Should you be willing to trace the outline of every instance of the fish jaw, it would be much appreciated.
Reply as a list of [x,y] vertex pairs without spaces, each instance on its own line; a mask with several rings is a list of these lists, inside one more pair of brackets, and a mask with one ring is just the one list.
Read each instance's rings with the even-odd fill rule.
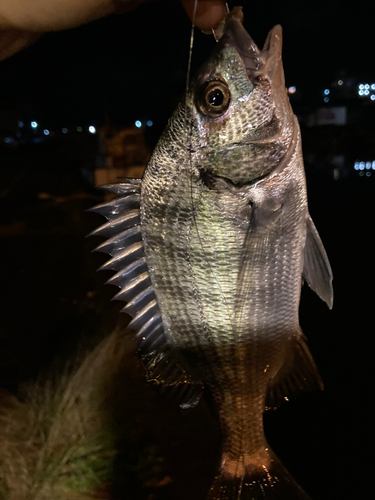
[[[259,49],[238,18],[232,17],[227,20],[222,43],[228,46],[234,47],[240,56],[245,67],[249,80],[254,83],[260,79],[267,79],[271,82],[272,90],[275,96],[274,101],[279,102],[281,100],[287,103],[289,102],[285,91],[285,80],[282,62],[282,27],[279,25],[274,26],[268,34],[262,50]],[[288,114],[293,114],[289,105]]]
[[222,45],[229,46],[235,48],[243,62],[248,76],[251,81],[254,81],[261,73],[261,69],[264,65],[265,60],[262,53],[259,49],[256,44],[248,33],[244,28],[241,21],[236,17],[229,17],[225,23],[224,32],[221,42]]

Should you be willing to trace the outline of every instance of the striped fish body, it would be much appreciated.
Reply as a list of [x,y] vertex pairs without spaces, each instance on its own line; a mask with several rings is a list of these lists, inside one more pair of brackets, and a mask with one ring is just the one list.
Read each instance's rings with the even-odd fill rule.
[[217,476],[208,495],[209,500],[308,498],[290,476],[268,446],[263,429],[263,413],[267,407],[275,407],[299,391],[323,386],[299,326],[298,311],[302,279],[332,307],[332,273],[322,244],[308,211],[300,132],[285,92],[281,55],[281,27],[274,27],[261,52],[244,29],[237,11],[227,17],[223,29],[224,34],[213,54],[203,67],[171,119],[152,156],[141,183],[134,181],[108,187],[120,197],[95,209],[110,220],[95,233],[112,237],[97,249],[113,255],[104,267],[118,272],[110,281],[122,288],[116,297],[129,303],[123,308],[134,317],[130,325],[135,329],[139,352],[150,380],[178,389],[181,408],[189,408],[198,403],[203,385],[211,389],[222,427],[222,456]]
[[[232,365],[238,362],[232,355],[237,345],[252,348],[258,342],[268,341],[268,335],[272,336],[271,343],[286,342],[292,333],[299,332],[298,311],[306,232],[307,206],[305,182],[298,132],[288,159],[270,176],[249,186],[235,187],[224,182],[210,188],[202,181],[198,171],[192,173],[190,164],[181,150],[181,158],[174,160],[163,155],[163,140],[155,151],[142,182],[141,207],[141,225],[147,263],[168,338],[183,352],[197,378],[207,383],[211,380],[216,381],[224,369],[222,365],[215,376],[222,359]],[[163,139],[169,143],[169,130]],[[244,255],[244,249],[249,250],[249,255]],[[275,352],[281,347],[275,344]],[[248,358],[244,364],[250,365]]]
[[[299,131],[287,159],[272,175],[254,184],[237,188],[223,184],[212,188],[205,185],[196,172],[192,179],[190,162],[166,160],[157,148],[142,181],[142,200],[141,223],[147,263],[164,323],[166,336],[186,363],[194,380],[200,380],[212,390],[224,432],[222,447],[223,452],[220,479],[231,482],[243,468],[248,477],[260,472],[264,465],[270,467],[269,452],[263,429],[263,414],[270,385],[282,369],[287,370],[303,337],[299,326],[298,312],[308,212]],[[315,366],[307,353],[309,368],[315,373]],[[251,253],[244,256],[244,249]]]

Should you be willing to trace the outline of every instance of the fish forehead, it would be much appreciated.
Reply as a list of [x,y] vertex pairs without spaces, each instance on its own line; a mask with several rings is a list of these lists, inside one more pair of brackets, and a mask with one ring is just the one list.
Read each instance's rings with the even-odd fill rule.
[[[272,118],[272,106],[270,90],[265,85],[256,87],[252,83],[248,77],[242,59],[234,47],[229,46],[224,48],[210,58],[192,86],[187,106],[191,108],[196,122],[196,130],[197,147],[202,148],[206,147],[215,148],[225,147],[232,143],[243,142],[249,134],[261,124],[267,123]],[[205,116],[196,111],[195,105],[197,94],[206,81],[220,79],[227,83],[230,94],[230,103],[227,112],[221,117],[214,119]]]
[[247,76],[245,67],[241,57],[236,49],[230,46],[226,46],[217,51],[215,51],[200,70],[198,75],[193,82],[193,86],[200,85],[204,82],[221,76],[226,82],[231,84],[231,89],[234,97],[242,97],[251,92],[253,88],[253,85]]

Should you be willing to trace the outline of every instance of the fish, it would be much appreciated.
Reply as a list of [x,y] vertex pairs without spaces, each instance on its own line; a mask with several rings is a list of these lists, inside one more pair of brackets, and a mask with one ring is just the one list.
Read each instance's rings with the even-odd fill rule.
[[117,271],[108,282],[121,288],[114,298],[127,302],[122,310],[133,317],[128,327],[134,329],[138,352],[144,364],[148,379],[173,392],[182,410],[197,406],[204,387],[211,392],[220,423],[222,435],[220,464],[206,500],[271,499],[300,500],[310,498],[294,480],[269,446],[263,429],[263,413],[304,390],[323,389],[322,381],[299,324],[298,312],[302,285],[304,280],[331,309],[333,304],[332,270],[322,242],[309,213],[299,125],[286,93],[282,60],[282,29],[278,24],[269,33],[263,48],[259,49],[242,25],[242,8],[236,8],[224,19],[215,49],[193,79],[158,142],[141,180],[129,179],[105,187],[117,197],[92,209],[109,220],[92,234],[109,237],[96,250],[110,254],[111,258],[102,268]]

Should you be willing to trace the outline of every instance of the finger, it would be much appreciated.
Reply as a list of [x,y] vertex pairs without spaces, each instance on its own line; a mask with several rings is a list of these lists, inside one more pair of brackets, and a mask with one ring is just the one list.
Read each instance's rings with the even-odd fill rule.
[[[224,0],[199,0],[197,3],[197,8],[195,18],[195,25],[203,31],[209,31],[217,26],[227,12],[226,5]],[[192,19],[194,10],[195,0],[181,0],[184,8],[190,19]]]
[[114,11],[118,0],[9,0],[0,0],[0,28],[7,29],[17,29],[21,30],[47,32],[75,27],[102,17]]

